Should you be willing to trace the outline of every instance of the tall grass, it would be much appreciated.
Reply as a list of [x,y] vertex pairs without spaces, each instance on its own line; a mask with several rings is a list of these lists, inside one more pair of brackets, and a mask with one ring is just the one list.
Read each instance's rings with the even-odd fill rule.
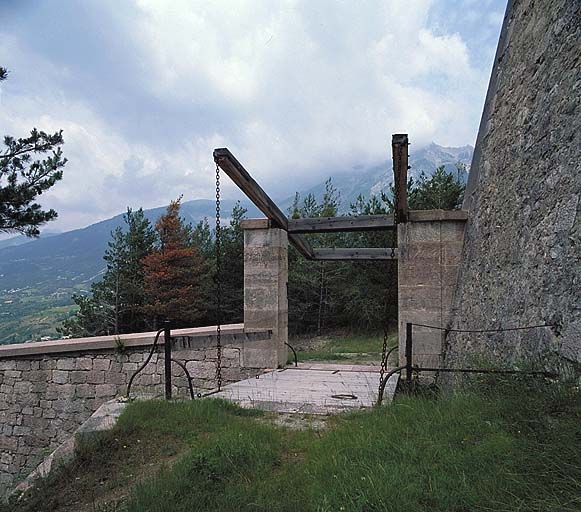
[[[558,512],[581,510],[581,454],[580,445],[581,411],[578,389],[535,384],[507,378],[493,385],[481,382],[451,397],[403,396],[387,407],[334,417],[326,431],[293,431],[270,425],[265,415],[240,409],[222,401],[208,400],[186,403],[145,402],[132,404],[106,439],[118,439],[135,444],[138,438],[149,446],[173,446],[179,455],[150,475],[142,475],[118,510],[130,512],[233,511],[448,511],[507,511]],[[124,452],[120,449],[107,453],[110,459],[119,458]],[[54,494],[67,482],[52,481]],[[124,465],[108,463],[111,470],[119,472]],[[89,464],[84,468],[90,475],[98,470]],[[152,454],[164,461],[163,449]],[[37,511],[50,510],[37,501]]]

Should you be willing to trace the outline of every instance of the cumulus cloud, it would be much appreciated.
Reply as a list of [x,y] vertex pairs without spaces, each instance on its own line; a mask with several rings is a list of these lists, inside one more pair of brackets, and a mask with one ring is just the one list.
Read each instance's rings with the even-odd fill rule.
[[[434,140],[447,146],[474,143],[498,28],[488,23],[469,34],[465,32],[458,11],[447,26],[442,11],[450,2],[427,0],[377,0],[361,3],[344,1],[252,0],[202,2],[151,0],[68,3],[45,1],[33,8],[15,5],[2,14],[12,22],[1,25],[0,63],[14,71],[2,87],[0,114],[1,131],[18,135],[35,126],[46,130],[63,128],[69,161],[64,180],[47,193],[44,202],[61,212],[61,228],[77,227],[122,211],[125,206],[158,206],[183,193],[185,198],[212,197],[212,148],[228,146],[272,195],[283,197],[332,173],[377,163],[387,158],[390,133],[406,131],[417,148]],[[464,18],[474,11],[491,20],[493,8],[465,0]],[[236,195],[235,188],[226,182],[225,195]]]

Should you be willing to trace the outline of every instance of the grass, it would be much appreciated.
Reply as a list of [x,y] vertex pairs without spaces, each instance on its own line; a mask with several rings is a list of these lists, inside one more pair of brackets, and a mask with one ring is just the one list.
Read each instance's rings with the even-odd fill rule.
[[[383,334],[371,335],[368,334],[362,335],[353,334],[345,336],[333,336],[325,339],[316,350],[307,350],[297,351],[297,356],[299,361],[340,361],[359,362],[380,361],[383,341]],[[397,344],[397,334],[391,334],[388,339],[388,348]],[[292,352],[289,358],[289,363],[294,362]]]
[[11,509],[16,512],[69,510],[82,511],[164,512],[199,511],[412,511],[507,511],[558,512],[581,510],[581,408],[578,389],[508,379],[481,383],[451,397],[403,396],[388,407],[331,418],[327,431],[295,431],[273,426],[264,414],[238,408],[220,399],[178,403],[137,402],[129,406],[114,430],[104,434],[81,451],[77,459]]

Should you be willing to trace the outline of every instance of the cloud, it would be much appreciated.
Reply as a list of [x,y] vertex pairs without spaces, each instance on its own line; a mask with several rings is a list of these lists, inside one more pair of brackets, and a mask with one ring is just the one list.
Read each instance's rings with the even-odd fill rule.
[[[185,199],[213,196],[213,147],[228,146],[272,196],[284,197],[330,174],[376,163],[388,157],[390,133],[407,131],[416,148],[435,140],[448,146],[474,143],[494,47],[476,48],[473,40],[492,41],[497,28],[490,24],[473,30],[473,37],[464,31],[460,14],[473,11],[490,18],[493,4],[483,7],[468,1],[462,13],[450,8],[450,3],[425,0],[376,0],[363,3],[344,1],[252,0],[202,2],[149,0],[58,3],[46,0],[33,8],[12,6],[7,15],[12,21],[0,28],[0,61],[15,72],[2,87],[0,122],[6,133],[21,134],[33,126],[45,129],[64,129],[68,162],[64,180],[45,196],[46,204],[59,209],[61,227],[79,226],[121,211],[128,205],[149,207],[163,204],[183,192]],[[235,187],[225,181],[224,194],[236,195]],[[489,56],[484,62],[479,51]]]

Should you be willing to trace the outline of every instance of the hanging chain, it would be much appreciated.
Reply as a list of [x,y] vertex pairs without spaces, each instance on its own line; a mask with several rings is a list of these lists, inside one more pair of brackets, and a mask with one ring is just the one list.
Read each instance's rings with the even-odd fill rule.
[[221,275],[221,216],[220,193],[220,168],[216,162],[216,225],[215,229],[216,235],[215,247],[216,255],[216,279],[217,323],[216,331],[217,335],[216,348],[217,353],[215,379],[217,384],[218,391],[221,390],[222,383],[221,362],[222,356],[221,333],[222,284]]
[[[378,394],[381,392],[381,386],[386,370],[387,372],[388,362],[387,358],[388,346],[387,309],[387,299],[386,297],[385,312],[384,320],[385,319],[381,361]],[[391,244],[391,258],[393,262],[395,259],[395,252],[397,236],[398,215],[399,199],[399,183],[394,179],[393,218],[394,216],[394,229]],[[393,162],[394,168],[395,171],[395,162]],[[394,172],[394,178],[396,177]],[[400,180],[401,176],[399,176]]]

